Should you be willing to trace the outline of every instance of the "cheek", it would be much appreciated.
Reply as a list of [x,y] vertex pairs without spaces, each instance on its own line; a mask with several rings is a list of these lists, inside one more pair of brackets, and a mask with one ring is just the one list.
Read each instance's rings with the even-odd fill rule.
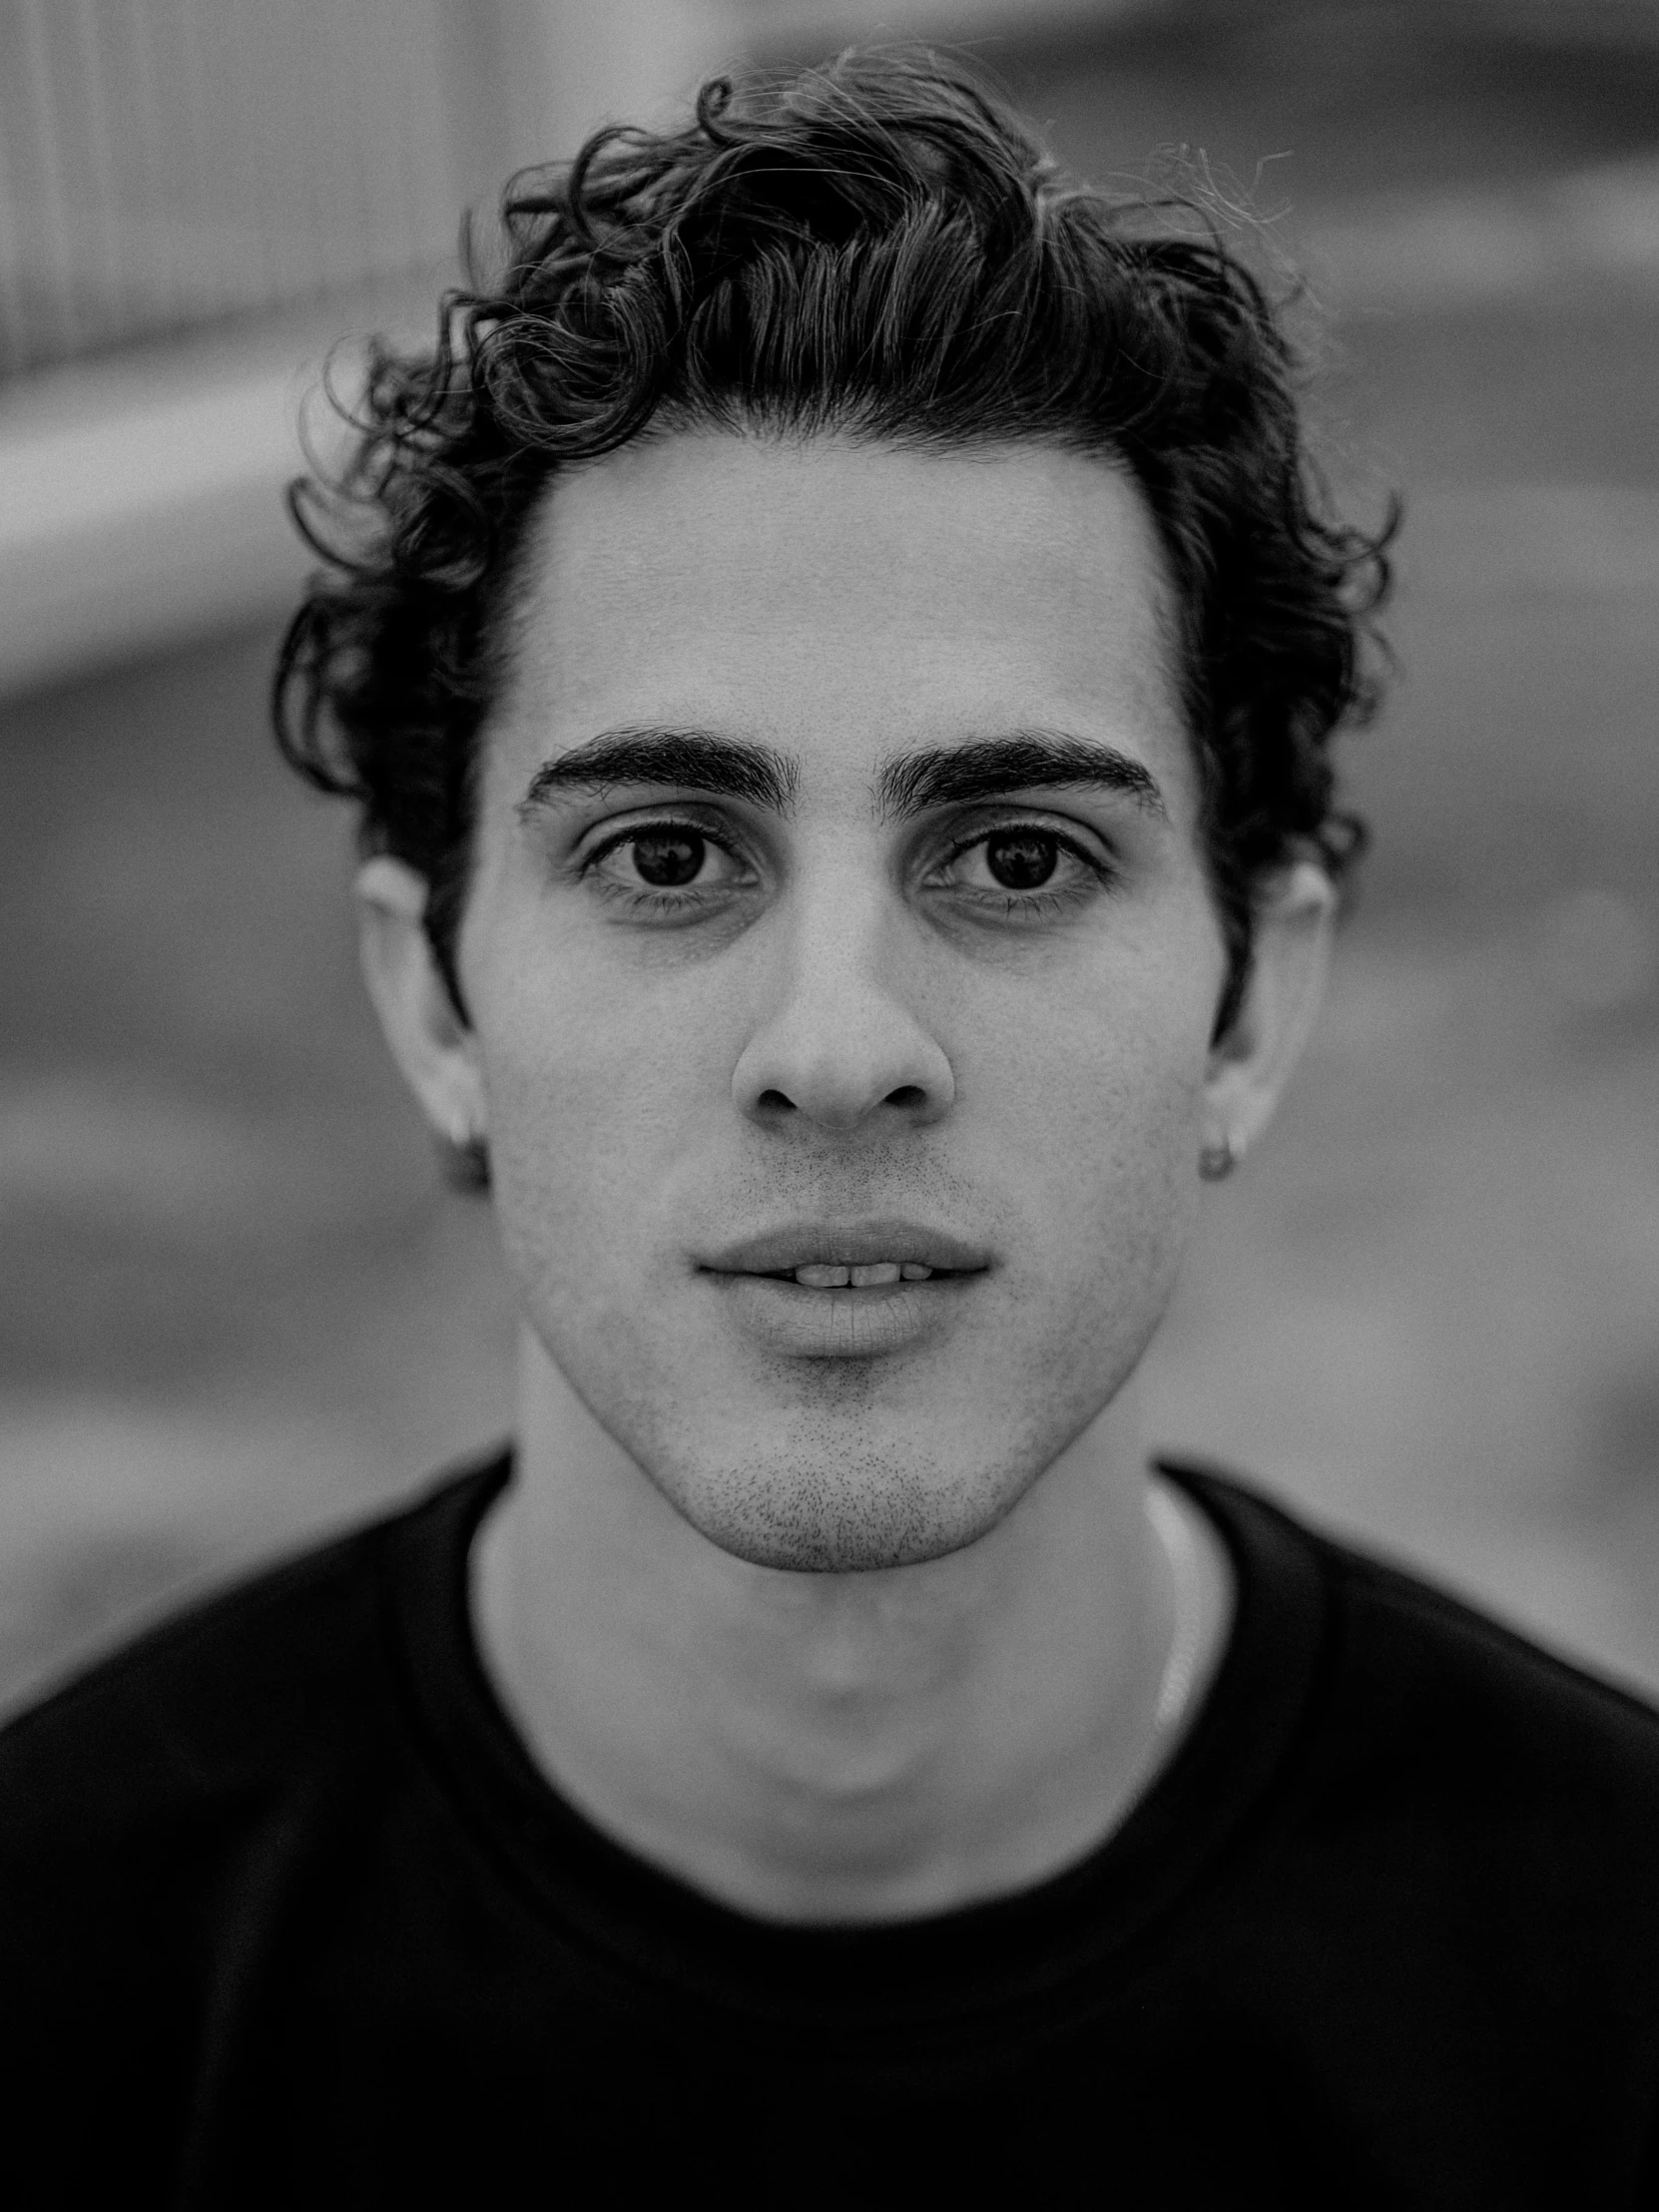
[[972,1062],[1030,1129],[1048,1131],[1050,1159],[1103,1160],[1121,1171],[1183,1142],[1195,1127],[1210,1056],[1210,1036],[1225,963],[1218,929],[1204,904],[1188,897],[1113,936],[1095,956],[1061,977],[999,993],[994,1004],[980,1004],[970,1027]]
[[522,1220],[529,1236],[587,1245],[628,1239],[630,1222],[647,1221],[672,1163],[705,1136],[724,1099],[730,1111],[730,1065],[722,1085],[720,1045],[701,993],[664,977],[621,980],[594,960],[591,947],[554,944],[532,927],[496,931],[489,946],[490,979],[473,1008],[488,1110],[493,1168],[504,1220]]
[[1048,1132],[1049,1205],[1055,1242],[1070,1249],[1074,1265],[1093,1285],[1092,1303],[1133,1295],[1134,1285],[1171,1281],[1191,1228],[1197,1200],[1196,1158],[1202,1086],[1202,1055],[1169,1052],[1166,1032],[1138,1037],[1125,1026],[1074,1075],[1074,1087],[1051,1111]]
[[1219,935],[1201,918],[1154,959],[1136,945],[1048,1000],[1010,999],[978,1026],[971,1063],[987,1108],[985,1142],[1024,1179],[1026,1204],[1040,1220],[1042,1244],[1072,1293],[1096,1317],[1122,1302],[1139,1303],[1171,1286],[1199,1205],[1196,1168],[1215,991],[1220,987]]

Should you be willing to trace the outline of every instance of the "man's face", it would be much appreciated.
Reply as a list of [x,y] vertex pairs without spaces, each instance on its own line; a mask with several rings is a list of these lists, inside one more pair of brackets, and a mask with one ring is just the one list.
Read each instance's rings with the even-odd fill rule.
[[476,859],[459,960],[486,1097],[494,1187],[508,1259],[539,1342],[593,1414],[695,1526],[730,1553],[778,1567],[853,1570],[938,1557],[989,1530],[1125,1382],[1167,1304],[1196,1205],[1199,1106],[1225,959],[1196,837],[1196,780],[1171,681],[1155,532],[1132,482],[1106,463],[1030,447],[922,454],[848,442],[678,433],[624,450],[557,483],[532,543],[507,692],[486,736]]

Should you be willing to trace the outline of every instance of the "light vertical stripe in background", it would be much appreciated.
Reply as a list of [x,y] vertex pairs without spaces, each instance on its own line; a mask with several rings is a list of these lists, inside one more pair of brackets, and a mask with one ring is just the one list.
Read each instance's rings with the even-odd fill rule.
[[74,351],[80,335],[74,290],[74,245],[53,87],[54,75],[46,0],[12,0],[18,16],[21,70],[5,80],[15,107],[6,119],[5,138],[17,147],[17,160],[8,164],[8,179],[14,179],[21,216],[22,251],[14,279],[21,326],[22,366],[34,357]]
[[452,255],[459,202],[446,67],[457,29],[444,21],[464,0],[0,0],[0,377],[240,315],[287,306],[443,263]]

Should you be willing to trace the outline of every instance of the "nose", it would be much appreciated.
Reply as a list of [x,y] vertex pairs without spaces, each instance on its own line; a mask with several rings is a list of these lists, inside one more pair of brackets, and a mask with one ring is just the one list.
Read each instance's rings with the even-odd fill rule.
[[947,1111],[954,1098],[954,1076],[948,1056],[904,991],[899,944],[877,888],[855,898],[842,892],[800,903],[789,927],[779,932],[769,1009],[747,1044],[734,1071],[734,1101],[747,1117],[774,1125],[799,1119],[835,1135],[849,1135],[868,1125],[884,1130],[930,1124]]

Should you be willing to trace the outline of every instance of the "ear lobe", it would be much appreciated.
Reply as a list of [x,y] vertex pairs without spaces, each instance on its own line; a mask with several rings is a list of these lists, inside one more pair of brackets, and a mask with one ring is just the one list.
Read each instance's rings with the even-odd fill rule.
[[1258,908],[1250,981],[1234,1024],[1213,1048],[1204,1088],[1204,1124],[1207,1144],[1229,1143],[1235,1155],[1242,1156],[1265,1130],[1301,1056],[1323,1000],[1335,928],[1336,890],[1327,872],[1313,861],[1298,861],[1282,873]]
[[402,861],[379,854],[363,864],[356,879],[360,959],[365,981],[391,1053],[435,1134],[447,1146],[466,1150],[486,1135],[487,1115],[474,1037],[458,1012],[436,962],[423,925],[428,890],[423,876]]

